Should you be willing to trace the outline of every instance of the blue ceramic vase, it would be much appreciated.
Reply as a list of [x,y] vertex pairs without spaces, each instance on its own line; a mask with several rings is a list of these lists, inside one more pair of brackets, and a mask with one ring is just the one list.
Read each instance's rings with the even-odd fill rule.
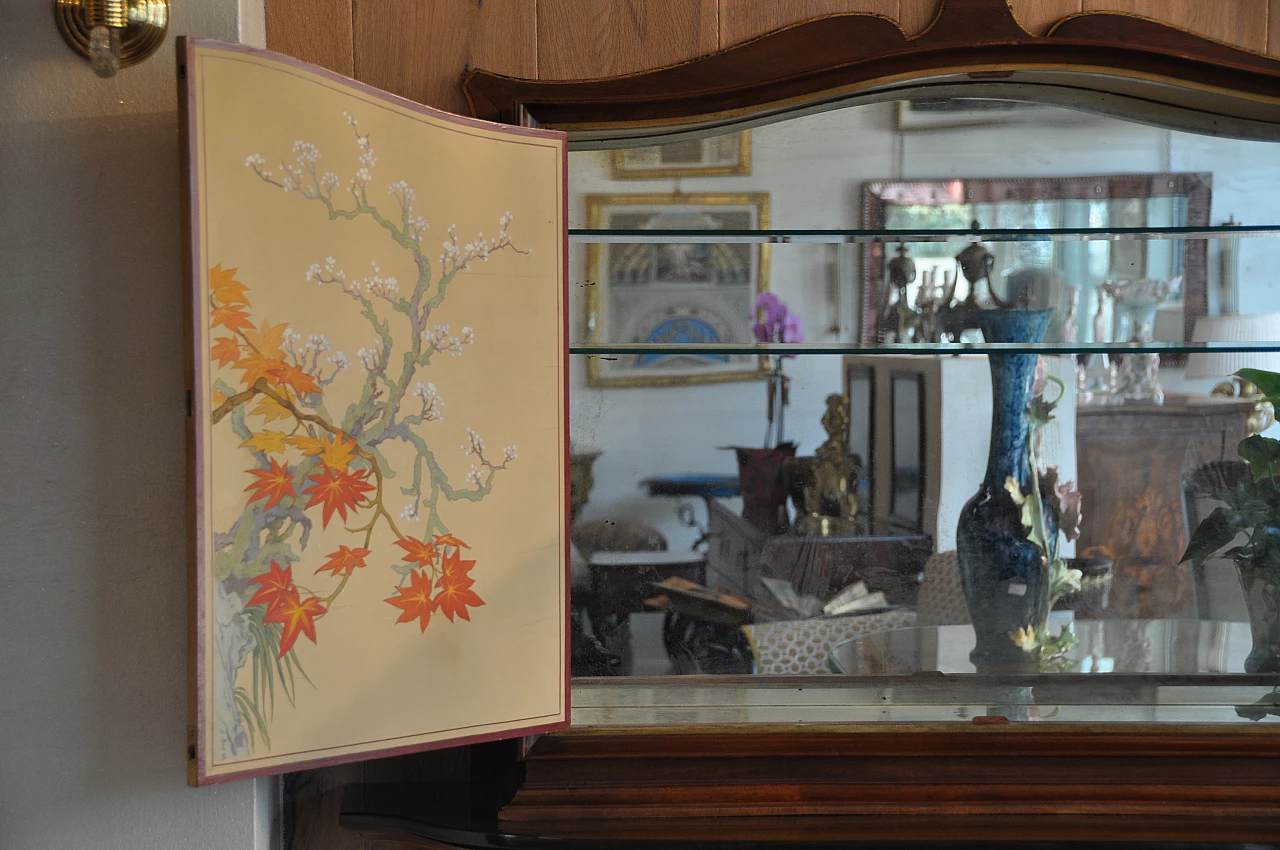
[[[988,356],[991,377],[993,405],[989,455],[982,486],[962,509],[957,530],[957,549],[965,595],[976,636],[976,646],[970,657],[979,670],[1016,672],[1033,668],[1035,659],[1015,644],[1010,634],[1031,624],[1039,629],[1048,612],[1048,578],[1041,550],[1027,539],[1019,510],[1004,486],[1008,476],[1016,479],[1024,495],[1032,492],[1027,409],[1038,355],[993,353]],[[1033,343],[1041,341],[1053,311],[1007,310],[977,310],[973,317],[988,343]]]

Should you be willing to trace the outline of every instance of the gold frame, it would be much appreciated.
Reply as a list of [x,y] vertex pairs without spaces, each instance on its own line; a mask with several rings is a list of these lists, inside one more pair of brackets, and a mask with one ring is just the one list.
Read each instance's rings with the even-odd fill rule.
[[[751,130],[739,130],[739,155],[737,164],[711,166],[699,165],[686,168],[674,166],[640,170],[628,169],[625,163],[626,149],[613,149],[611,161],[611,178],[617,180],[637,180],[694,177],[714,177],[744,175],[750,175],[752,167],[751,150]],[[659,143],[648,147],[661,147],[663,143]]]
[[[595,194],[586,196],[588,229],[600,229],[603,207],[617,205],[657,205],[686,206],[753,205],[757,208],[758,229],[769,229],[769,193],[704,193],[698,194],[668,193],[645,194]],[[760,355],[756,370],[736,372],[711,372],[680,375],[612,377],[602,375],[599,356],[587,354],[587,386],[594,387],[675,386],[763,379],[768,373],[766,356]],[[585,277],[596,284],[586,286],[585,318],[588,331],[587,344],[600,344],[602,302],[601,243],[587,243]],[[771,245],[757,243],[757,264],[756,295],[768,291],[771,251]]]

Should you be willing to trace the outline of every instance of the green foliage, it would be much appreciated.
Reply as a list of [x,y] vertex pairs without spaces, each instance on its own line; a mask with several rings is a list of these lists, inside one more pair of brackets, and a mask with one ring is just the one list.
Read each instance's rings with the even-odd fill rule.
[[[1194,531],[1182,558],[1198,567],[1210,558],[1220,553],[1241,565],[1280,569],[1280,440],[1254,434],[1238,445],[1238,454],[1249,464],[1251,481],[1216,495],[1225,503],[1203,520]],[[1238,371],[1238,376],[1253,383],[1274,403],[1280,400],[1280,374],[1251,369]],[[1243,534],[1247,537],[1245,542],[1229,549],[1225,548]]]

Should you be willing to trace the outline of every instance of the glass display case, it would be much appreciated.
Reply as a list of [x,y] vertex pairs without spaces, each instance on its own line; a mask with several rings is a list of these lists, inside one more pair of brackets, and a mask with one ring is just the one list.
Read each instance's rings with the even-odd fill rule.
[[[1186,554],[1193,534],[1245,479],[1276,485],[1240,441],[1273,425],[1255,387],[1229,383],[1238,368],[1280,371],[1280,158],[1273,143],[1208,137],[1042,104],[990,99],[938,98],[857,106],[772,123],[698,143],[570,153],[571,440],[591,476],[574,478],[574,726],[586,727],[739,723],[970,723],[975,716],[1044,723],[1272,724],[1280,717],[1274,572]],[[706,152],[748,146],[747,166],[725,175]],[[660,178],[618,170],[630,161],[667,164]]]

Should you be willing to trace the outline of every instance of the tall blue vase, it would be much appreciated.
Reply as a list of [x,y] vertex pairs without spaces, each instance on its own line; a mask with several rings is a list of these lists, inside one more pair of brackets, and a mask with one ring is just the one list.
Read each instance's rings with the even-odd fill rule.
[[[989,455],[982,486],[962,509],[957,530],[957,549],[963,585],[977,641],[970,658],[981,672],[1016,672],[1034,669],[1034,658],[1016,645],[1010,634],[1028,626],[1040,627],[1048,613],[1048,578],[1042,551],[1027,539],[1020,512],[1005,487],[1007,477],[1015,478],[1024,494],[1032,493],[1027,409],[1038,355],[993,353],[988,356],[992,387],[993,408]],[[1033,343],[1041,341],[1053,311],[1007,310],[976,310],[975,321],[988,343]]]

